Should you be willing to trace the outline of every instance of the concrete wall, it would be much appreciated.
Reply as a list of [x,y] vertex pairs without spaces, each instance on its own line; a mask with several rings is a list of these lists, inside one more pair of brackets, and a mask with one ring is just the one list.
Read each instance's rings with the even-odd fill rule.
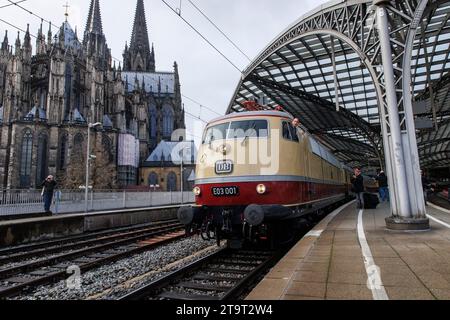
[[67,236],[82,234],[84,231],[84,216],[69,216],[71,217],[57,218],[38,218],[4,222],[0,224],[0,247],[23,244],[35,241],[47,240]]
[[24,219],[20,220],[0,222],[0,247],[24,244],[36,241],[55,239],[68,236],[79,235],[88,232],[135,225],[172,219],[176,218],[178,207],[164,207],[160,208],[154,208],[111,212],[99,213],[84,215],[69,215],[58,217],[51,217]]
[[139,211],[133,212],[102,215],[90,215],[85,217],[84,222],[84,232],[95,231],[119,227],[125,226],[129,226],[161,221],[163,220],[176,219],[178,207],[171,207],[166,209],[150,210]]

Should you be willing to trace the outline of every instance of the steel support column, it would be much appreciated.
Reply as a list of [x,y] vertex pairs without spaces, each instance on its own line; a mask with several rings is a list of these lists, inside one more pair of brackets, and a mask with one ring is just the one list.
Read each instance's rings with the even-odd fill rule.
[[411,151],[413,141],[410,141],[410,131],[415,129],[407,126],[403,131],[400,120],[399,103],[397,96],[396,78],[394,72],[393,57],[391,47],[390,31],[388,19],[388,13],[385,7],[390,2],[385,0],[375,0],[374,3],[377,7],[377,24],[382,60],[387,110],[387,119],[382,119],[389,131],[384,130],[387,135],[387,145],[384,146],[386,158],[390,159],[392,172],[389,172],[395,180],[391,193],[392,199],[397,205],[393,207],[393,216],[387,219],[387,225],[389,229],[406,230],[421,230],[429,228],[429,221],[422,218],[421,210],[418,205],[415,188],[409,182],[407,174],[411,172],[414,166]]
[[406,178],[405,161],[404,157],[399,115],[394,72],[390,39],[390,33],[389,29],[386,8],[381,4],[377,9],[377,23],[381,48],[385,86],[386,98],[388,113],[388,124],[390,131],[388,134],[388,144],[385,148],[386,157],[390,157],[394,165],[392,174],[395,178],[397,182],[396,186],[398,199],[398,212],[393,214],[405,218],[412,218],[411,209],[409,204],[408,187]]
[[407,150],[411,157],[411,166],[407,174],[409,181],[411,196],[414,200],[413,204],[415,209],[413,213],[415,218],[420,219],[426,219],[426,209],[423,194],[423,190],[420,172],[420,160],[415,129],[414,117],[412,105],[413,95],[412,97],[411,78],[411,61],[413,52],[413,48],[419,24],[423,16],[429,0],[421,0],[417,6],[406,40],[403,61],[403,68],[408,71],[403,73],[403,106],[405,114],[405,120],[408,136],[409,146],[409,150]]
[[335,95],[335,99],[336,111],[339,112],[340,110],[339,91],[339,84],[337,76],[336,58],[335,49],[335,40],[333,36],[330,37],[331,43],[332,55],[333,75],[334,79]]

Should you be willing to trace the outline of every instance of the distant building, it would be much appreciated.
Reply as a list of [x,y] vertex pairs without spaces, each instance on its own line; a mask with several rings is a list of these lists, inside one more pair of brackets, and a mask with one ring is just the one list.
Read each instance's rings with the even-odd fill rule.
[[79,37],[66,20],[54,35],[50,25],[46,36],[42,24],[37,33],[34,54],[29,28],[22,41],[19,33],[14,45],[10,44],[9,35],[6,31],[0,50],[0,188],[36,188],[48,174],[53,174],[66,188],[76,188],[84,183],[84,170],[87,145],[87,124],[101,122],[104,128],[92,130],[92,152],[97,155],[97,160],[92,163],[91,177],[94,188],[108,188],[138,184],[138,169],[140,165],[163,139],[170,140],[173,131],[185,127],[184,111],[182,105],[178,67],[175,62],[173,72],[157,72],[155,66],[155,51],[149,40],[143,0],[138,0],[131,42],[125,46],[123,67],[114,63],[103,30],[99,0],[91,0],[90,8],[83,39]]
[[181,157],[183,154],[183,179],[184,183],[183,188],[186,191],[190,191],[194,188],[195,172],[195,165],[197,158],[196,148],[194,142],[185,142],[180,144],[176,142],[170,142],[162,141],[142,165],[140,171],[141,185],[152,187],[160,191],[181,191]]

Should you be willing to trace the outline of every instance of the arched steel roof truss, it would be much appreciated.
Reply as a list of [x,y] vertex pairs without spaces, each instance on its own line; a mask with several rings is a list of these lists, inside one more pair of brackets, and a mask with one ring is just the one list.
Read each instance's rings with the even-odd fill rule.
[[[297,21],[266,48],[245,71],[231,102],[228,112],[244,112],[242,103],[247,100],[264,97],[270,106],[280,105],[299,118],[307,129],[330,148],[343,162],[366,166],[368,157],[370,165],[379,165],[386,137],[381,134],[383,126],[388,136],[390,119],[386,101],[385,82],[381,51],[380,37],[377,27],[376,8],[370,0],[331,1]],[[433,131],[418,132],[419,154],[422,166],[450,165],[449,145],[450,117],[450,1],[405,0],[391,2],[386,6],[390,28],[389,38],[392,52],[399,121],[403,133],[415,125],[412,115],[413,101],[426,101],[426,112],[420,116],[433,120],[434,126]]]

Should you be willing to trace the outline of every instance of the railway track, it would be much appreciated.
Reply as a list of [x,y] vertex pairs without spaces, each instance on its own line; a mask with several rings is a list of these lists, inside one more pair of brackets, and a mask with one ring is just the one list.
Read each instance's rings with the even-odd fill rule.
[[0,250],[0,275],[1,273],[2,265],[39,256],[40,257],[61,252],[74,250],[84,248],[90,246],[95,246],[100,244],[113,242],[114,240],[135,239],[140,236],[144,236],[150,232],[156,231],[163,227],[181,227],[177,220],[170,220],[162,222],[125,228],[110,230],[72,237],[60,239],[6,249]]
[[165,226],[173,224],[179,224],[178,220],[168,220],[159,222],[140,225],[128,227],[116,228],[103,231],[86,233],[81,235],[65,237],[52,240],[35,242],[30,244],[20,245],[12,247],[0,248],[0,265],[16,260],[20,260],[37,255],[50,254],[56,252],[65,250],[64,248],[70,249],[72,244],[74,249],[79,244],[88,243],[88,241],[96,242],[107,241],[113,237],[123,237],[128,234],[133,235],[133,231],[136,234],[142,231],[145,232],[152,228],[160,226]]
[[185,267],[122,297],[118,300],[236,300],[247,290],[260,279],[261,276],[281,258],[281,252],[254,250],[236,250],[224,249],[215,253],[198,260],[190,264]]
[[98,234],[84,237],[78,237],[77,241],[69,239],[53,241],[54,246],[46,249],[44,244],[38,244],[36,249],[21,253],[15,252],[16,248],[9,252],[11,256],[3,255],[8,251],[3,249],[1,261],[14,261],[35,256],[57,252],[57,254],[35,260],[16,263],[0,266],[0,298],[5,298],[13,296],[37,286],[46,284],[68,277],[67,269],[72,266],[76,266],[82,273],[105,264],[134,255],[181,238],[185,236],[183,228],[180,224],[173,222],[167,222],[131,231],[127,230],[114,234],[106,232],[102,235]]
[[445,209],[450,210],[450,203],[448,199],[441,194],[434,194],[430,196],[429,197],[429,201],[434,204],[439,206]]

